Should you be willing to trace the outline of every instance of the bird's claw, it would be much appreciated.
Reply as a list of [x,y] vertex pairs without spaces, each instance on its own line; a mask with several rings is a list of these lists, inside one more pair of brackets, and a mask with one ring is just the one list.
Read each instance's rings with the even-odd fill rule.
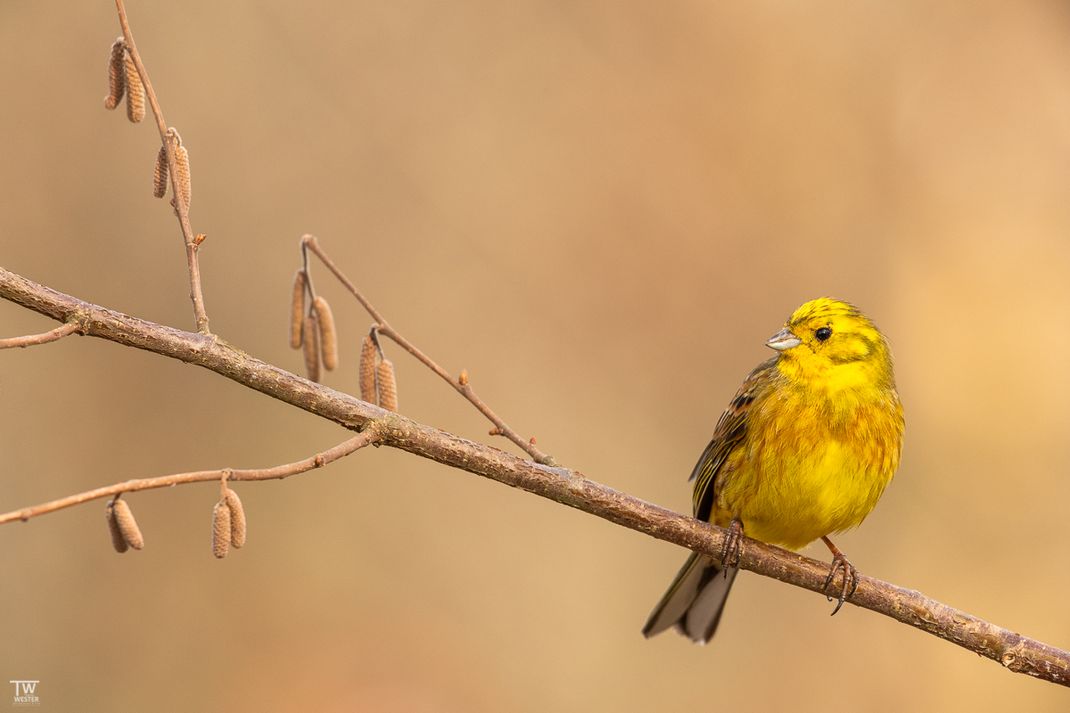
[[728,531],[723,543],[721,553],[721,564],[727,578],[728,569],[738,567],[742,550],[743,528],[742,522],[737,519],[733,519],[728,528]]
[[[835,615],[841,608],[845,602],[853,596],[857,588],[859,575],[857,570],[842,553],[837,552],[834,556],[822,590],[829,602],[837,598],[837,603],[830,616]],[[831,596],[828,591],[834,580],[837,571],[842,571],[842,585],[838,597]]]

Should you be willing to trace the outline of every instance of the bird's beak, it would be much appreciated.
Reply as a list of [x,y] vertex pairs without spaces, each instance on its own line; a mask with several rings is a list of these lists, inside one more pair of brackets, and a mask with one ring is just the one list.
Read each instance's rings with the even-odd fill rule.
[[766,346],[778,351],[783,351],[797,346],[801,344],[801,340],[797,337],[786,327],[767,339]]

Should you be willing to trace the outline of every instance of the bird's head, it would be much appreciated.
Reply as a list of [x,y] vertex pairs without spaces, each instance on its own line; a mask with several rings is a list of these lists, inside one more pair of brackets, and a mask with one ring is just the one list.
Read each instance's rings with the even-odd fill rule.
[[851,304],[831,298],[819,298],[805,303],[792,314],[784,328],[767,340],[766,345],[780,352],[778,367],[782,374],[791,378],[812,380],[819,379],[827,388],[848,387],[857,383],[886,386],[892,382],[892,367],[889,347],[884,337],[868,317]]

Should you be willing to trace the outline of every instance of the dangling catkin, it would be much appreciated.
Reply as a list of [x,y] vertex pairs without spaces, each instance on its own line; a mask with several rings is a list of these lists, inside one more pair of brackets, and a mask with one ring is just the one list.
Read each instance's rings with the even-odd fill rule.
[[166,151],[166,147],[161,145],[156,160],[154,168],[153,187],[153,195],[157,198],[163,198],[167,191],[168,175],[168,167]]
[[129,547],[121,532],[116,518],[114,509],[115,501],[109,501],[106,510],[106,517],[111,537],[113,547],[117,553],[123,553],[127,551]]
[[337,334],[333,314],[329,305],[325,298],[317,295],[313,302],[313,308],[317,316],[320,340],[322,363],[327,370],[333,370],[337,367],[338,359],[338,349]]
[[125,43],[123,38],[119,37],[112,45],[109,58],[109,92],[104,101],[105,109],[114,110],[122,99],[125,92],[125,66],[124,62],[125,52]]
[[320,377],[320,347],[318,321],[315,312],[310,312],[303,322],[303,349],[307,376],[311,381],[318,382]]
[[134,123],[138,123],[145,118],[145,94],[143,84],[132,59],[127,55],[125,59],[125,77],[127,104],[127,115],[129,120]]
[[397,388],[394,370],[392,362],[388,359],[384,358],[379,364],[377,368],[377,383],[379,399],[379,405],[383,408],[392,411],[397,411],[398,407],[397,392]]
[[363,401],[374,404],[378,402],[376,391],[376,366],[377,348],[370,333],[363,338],[359,365],[359,378],[360,396]]
[[239,549],[245,544],[247,527],[245,514],[242,503],[237,493],[228,488],[225,493],[224,498],[226,504],[229,511],[231,542],[234,548]]
[[215,557],[221,559],[227,556],[231,542],[231,518],[230,511],[225,500],[221,500],[213,507],[212,526],[212,550]]
[[293,282],[293,290],[291,306],[290,341],[291,348],[296,349],[302,347],[302,334],[303,318],[305,310],[306,290],[307,278],[303,269],[298,269],[295,274]]
[[144,539],[128,504],[125,500],[118,499],[113,502],[113,512],[116,523],[120,533],[127,545],[136,550],[141,550],[144,545]]
[[191,176],[188,151],[181,143],[179,138],[178,144],[175,148],[175,176],[178,192],[177,198],[180,200],[185,210],[188,212],[191,201]]

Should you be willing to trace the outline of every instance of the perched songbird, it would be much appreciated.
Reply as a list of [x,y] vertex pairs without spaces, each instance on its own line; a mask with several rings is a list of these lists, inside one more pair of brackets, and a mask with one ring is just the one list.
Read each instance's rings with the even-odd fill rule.
[[693,553],[650,616],[642,632],[647,638],[672,626],[696,642],[707,643],[714,634],[737,569],[741,535],[796,550],[820,537],[834,555],[825,587],[827,591],[837,571],[843,572],[836,612],[857,586],[857,570],[826,536],[858,526],[872,510],[898,467],[904,428],[903,412],[895,386],[891,354],[886,340],[871,321],[853,305],[826,297],[804,303],[793,313],[785,326],[765,343],[779,353],[751,372],[718,422],[712,438],[690,476],[694,482],[693,507],[695,518],[731,529],[720,561]]

